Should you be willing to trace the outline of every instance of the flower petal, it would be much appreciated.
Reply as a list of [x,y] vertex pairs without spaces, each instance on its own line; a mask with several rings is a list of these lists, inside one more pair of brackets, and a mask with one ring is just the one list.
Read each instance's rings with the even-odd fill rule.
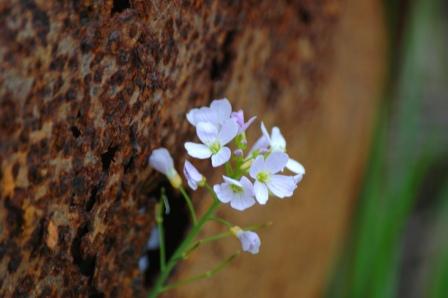
[[187,160],[185,160],[184,169],[184,170],[189,177],[194,180],[198,182],[203,179],[203,175],[198,171],[196,167]]
[[263,136],[267,139],[270,144],[271,140],[270,135],[265,126],[263,122],[261,122],[261,125],[260,125]]
[[259,150],[267,150],[267,149],[269,146],[269,140],[263,135],[257,140],[251,149],[250,148],[249,154],[252,154],[254,151]]
[[238,186],[242,188],[243,186],[240,182],[240,181],[234,179],[226,176],[223,176],[224,181],[230,184],[232,184]]
[[267,169],[270,173],[274,174],[284,169],[289,159],[288,155],[286,153],[280,152],[272,152],[267,158],[265,162],[266,166],[266,171]]
[[198,109],[197,108],[193,108],[195,109],[191,109],[186,115],[186,119],[187,117],[188,122],[194,126],[196,125],[196,118],[195,116]]
[[301,182],[303,178],[303,174],[299,174],[294,176],[293,175],[294,181],[296,184],[296,185],[300,183]]
[[240,180],[240,184],[241,184],[243,188],[245,193],[250,196],[254,196],[254,191],[252,182],[246,177],[244,175]]
[[228,118],[229,120],[232,110],[232,108],[230,103],[227,98],[225,98],[221,99],[213,100],[210,106],[210,109],[214,112],[216,118],[215,122],[216,121],[220,124],[224,123]]
[[184,166],[184,176],[186,177],[189,187],[193,190],[197,190],[198,186],[198,184],[202,181],[203,177],[195,167],[187,160],[186,159]]
[[296,187],[296,184],[293,177],[292,176],[278,175],[272,175],[267,183],[267,185],[269,189],[276,197],[281,198],[293,196],[292,195]]
[[279,128],[278,127],[274,127],[272,130],[271,139],[271,147],[273,151],[279,151],[284,152],[286,149],[286,141],[282,134],[281,133]]
[[151,231],[150,236],[146,244],[146,248],[149,250],[151,250],[158,249],[160,245],[159,230],[158,228],[153,228]]
[[223,203],[227,203],[231,201],[234,197],[234,194],[230,188],[227,183],[221,183],[223,184],[214,185],[213,189],[219,201],[220,201]]
[[265,161],[263,156],[257,156],[257,157],[252,163],[249,172],[251,177],[255,179],[256,179],[256,176],[259,172],[264,170],[265,168]]
[[218,136],[218,130],[215,125],[209,122],[199,122],[196,127],[196,131],[199,138],[204,144],[208,145],[216,141],[216,140]]
[[225,145],[231,141],[237,135],[238,131],[238,125],[235,121],[234,119],[229,119],[224,122],[220,131],[219,132],[218,138],[220,141],[221,145]]
[[218,123],[215,121],[217,121],[216,117],[213,111],[208,107],[203,107],[201,108],[197,108],[190,110],[187,114],[187,120],[194,126],[195,126],[200,122],[205,122]]
[[174,170],[173,160],[170,154],[166,148],[159,148],[154,150],[153,150],[149,158],[149,162],[150,166],[167,176],[169,176]]
[[243,126],[243,131],[247,130],[250,126],[256,119],[256,116],[254,116],[250,118]]
[[227,147],[222,147],[220,151],[212,156],[211,158],[213,167],[217,167],[220,166],[225,163],[230,159],[231,154],[231,150]]
[[242,128],[244,125],[244,114],[243,110],[239,110],[239,111],[231,113],[231,118],[232,118],[236,121],[240,128]]
[[258,181],[257,180],[254,184],[254,190],[255,196],[258,202],[263,205],[268,201],[268,190],[265,184],[262,183]]
[[253,254],[257,254],[259,252],[259,248],[261,244],[261,241],[257,233],[250,231],[242,231],[237,234],[237,236],[241,242],[242,250],[248,252],[249,252]]
[[138,263],[139,270],[142,272],[145,272],[149,265],[149,260],[147,255],[143,255],[143,256],[139,258]]
[[244,194],[246,193],[237,193],[239,194],[235,194],[235,196],[231,201],[230,203],[231,207],[239,211],[242,211],[254,205],[256,201],[255,200],[252,196],[248,196]]
[[184,146],[190,156],[200,159],[205,159],[209,158],[212,154],[212,153],[208,147],[202,144],[195,143],[191,142],[186,142]]
[[305,174],[305,168],[298,162],[297,161],[290,158],[287,163],[286,166],[289,170],[296,174],[301,174],[301,175]]

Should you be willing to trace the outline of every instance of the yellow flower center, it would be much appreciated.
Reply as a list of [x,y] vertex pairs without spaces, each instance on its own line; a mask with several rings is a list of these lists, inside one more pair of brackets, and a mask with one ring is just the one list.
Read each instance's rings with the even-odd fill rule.
[[269,178],[269,173],[264,171],[259,172],[256,176],[257,180],[263,183],[264,183],[268,182]]
[[239,186],[234,184],[230,184],[230,188],[234,193],[238,193],[243,191],[242,187]]
[[221,144],[218,142],[214,142],[216,143],[212,143],[209,147],[210,151],[214,154],[218,153],[219,152],[221,148]]

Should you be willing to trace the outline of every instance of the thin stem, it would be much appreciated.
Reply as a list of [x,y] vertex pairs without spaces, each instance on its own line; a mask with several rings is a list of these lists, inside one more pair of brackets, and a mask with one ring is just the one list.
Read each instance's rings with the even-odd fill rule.
[[[224,232],[211,236],[201,239],[197,241],[184,253],[183,258],[187,256],[193,251],[200,247],[201,245],[218,240],[231,236],[232,236],[232,232],[230,230],[225,232]],[[243,229],[243,230],[247,230],[254,231],[260,229],[265,228],[273,224],[271,223],[273,222],[267,222],[267,223],[248,226],[244,228]],[[216,219],[216,217],[213,217],[209,219],[212,220]]]
[[203,273],[184,280],[177,282],[162,288],[160,292],[164,292],[180,286],[188,284],[193,282],[212,277],[212,276],[220,271],[233,261],[240,253],[240,251],[238,251],[221,262],[216,266],[212,269],[208,271]]
[[230,228],[234,226],[233,224],[228,221],[225,220],[219,217],[215,216],[211,217],[210,220],[212,220],[222,224],[225,225],[225,226]]
[[197,241],[187,250],[185,252],[183,256],[183,258],[185,258],[193,251],[202,245],[207,243],[221,239],[227,237],[231,235],[231,233],[232,232],[228,231],[213,236],[207,237],[203,239]]
[[[159,237],[160,249],[159,258],[161,271],[164,271],[166,266],[166,258],[165,241],[164,237],[163,216],[163,207],[162,203],[159,202],[156,206],[156,220],[157,226],[159,233]],[[163,192],[162,195],[163,197]]]
[[216,195],[214,191],[210,185],[209,185],[206,181],[204,186],[211,196],[216,200],[218,200]]
[[196,215],[192,202],[185,189],[181,186],[179,189],[186,202],[193,222],[193,225],[195,225],[197,224],[197,220]]
[[169,276],[170,273],[177,263],[183,257],[184,253],[191,245],[191,244],[199,233],[204,225],[213,215],[216,210],[220,205],[220,203],[216,197],[216,195],[208,184],[205,184],[206,188],[210,191],[213,198],[213,203],[192,228],[180,245],[173,254],[167,263],[164,271],[162,271],[156,280],[152,290],[149,294],[147,298],[154,298],[158,296],[162,289],[166,280]]
[[226,237],[231,236],[231,232],[229,231],[221,233],[208,237],[207,237],[198,241],[199,242],[202,244],[204,244],[218,240]]

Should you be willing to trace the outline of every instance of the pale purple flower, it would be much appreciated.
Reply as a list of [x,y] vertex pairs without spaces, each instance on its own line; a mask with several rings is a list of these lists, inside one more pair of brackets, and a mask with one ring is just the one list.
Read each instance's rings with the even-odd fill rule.
[[227,162],[230,158],[231,154],[231,150],[224,145],[228,144],[237,134],[238,130],[238,126],[234,120],[230,118],[224,122],[220,130],[214,125],[208,122],[199,122],[196,127],[197,134],[202,143],[185,142],[185,147],[190,156],[200,159],[206,159],[211,157],[213,167],[217,167]]
[[185,162],[183,172],[184,170],[184,176],[186,177],[189,187],[193,190],[197,190],[198,186],[201,186],[204,182],[204,177],[196,168],[196,167],[187,160]]
[[138,261],[138,265],[139,269],[141,272],[145,272],[147,269],[149,265],[149,260],[147,256],[148,255],[143,255],[145,256],[140,257]]
[[237,150],[233,150],[235,151],[233,152],[235,156],[241,157],[245,154],[244,153],[242,149],[235,149]]
[[[268,141],[270,147],[273,152],[286,152],[286,141],[279,128],[274,126],[272,129],[271,134],[269,134],[263,122],[261,124],[261,128],[263,135],[263,139]],[[298,175],[304,176],[305,172],[305,168],[300,163],[295,160],[290,158],[286,164],[286,168]]]
[[272,152],[266,159],[262,156],[258,156],[253,162],[249,172],[251,177],[255,179],[254,190],[257,201],[261,204],[265,204],[267,202],[269,195],[269,191],[278,198],[291,197],[297,185],[296,185],[294,177],[276,174],[279,172],[285,167],[288,161],[288,155],[282,152]]
[[254,195],[253,186],[249,179],[243,176],[239,181],[225,176],[223,176],[225,182],[214,186],[214,190],[216,194],[218,199],[223,203],[230,203],[231,207],[237,210],[242,211],[254,205],[255,203]]
[[240,241],[242,248],[243,251],[248,252],[254,254],[258,254],[261,243],[261,241],[257,233],[256,233],[252,231],[245,231],[238,227],[232,227],[231,230],[232,232]]
[[240,134],[246,131],[249,126],[255,121],[256,117],[256,116],[251,117],[246,123],[244,120],[244,114],[243,110],[239,110],[238,112],[233,112],[231,113],[231,117],[236,121],[239,127],[238,134]]
[[268,151],[269,147],[269,139],[267,139],[263,134],[255,143],[250,150],[249,153],[250,154],[255,153],[253,152],[258,151],[258,153],[264,153]]
[[182,182],[180,177],[174,167],[173,159],[167,149],[162,147],[157,149],[153,150],[149,158],[149,162],[150,166],[165,175],[169,180],[173,187],[177,188],[181,186]]
[[147,242],[146,246],[148,250],[154,250],[159,248],[160,244],[159,239],[160,241],[159,229],[156,227],[154,227],[151,231],[150,236]]
[[194,108],[187,113],[187,119],[193,126],[197,126],[201,122],[207,122],[211,123],[217,127],[219,130],[223,124],[229,119],[231,115],[232,109],[231,105],[227,98],[222,98],[224,99],[219,99],[213,100],[209,107]]

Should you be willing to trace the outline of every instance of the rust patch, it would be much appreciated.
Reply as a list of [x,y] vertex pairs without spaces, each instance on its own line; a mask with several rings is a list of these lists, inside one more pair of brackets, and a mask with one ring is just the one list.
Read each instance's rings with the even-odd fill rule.
[[46,243],[49,248],[53,250],[55,249],[58,243],[58,230],[57,226],[52,222],[54,221],[50,221],[47,228],[47,236]]

